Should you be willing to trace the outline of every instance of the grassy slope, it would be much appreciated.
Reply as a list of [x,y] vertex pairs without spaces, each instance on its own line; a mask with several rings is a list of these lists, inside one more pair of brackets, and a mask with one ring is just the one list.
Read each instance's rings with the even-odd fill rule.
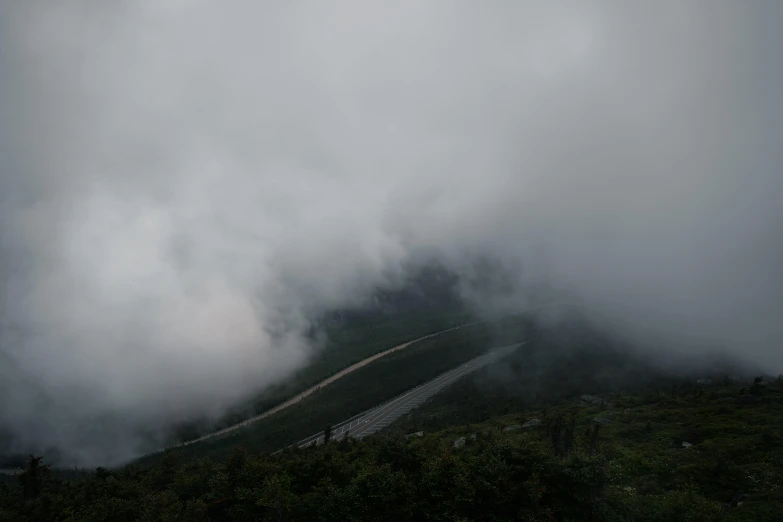
[[668,392],[690,386],[707,371],[717,375],[737,369],[713,364],[705,360],[700,372],[675,370],[655,364],[646,355],[632,352],[621,342],[601,334],[583,324],[575,322],[553,328],[537,328],[534,341],[502,360],[469,376],[442,392],[396,424],[410,430],[423,429],[433,430],[456,424],[481,421],[506,413],[562,403],[584,394],[605,394],[614,392],[641,393],[660,390]]
[[[414,312],[374,313],[332,321],[321,330],[326,343],[314,355],[307,366],[286,380],[283,384],[269,388],[259,395],[239,405],[217,422],[201,420],[181,425],[171,437],[170,444],[196,438],[201,435],[235,424],[249,417],[263,412],[314,385],[344,368],[367,357],[410,340],[433,333],[473,320],[473,316],[456,302],[446,307],[420,307]],[[0,436],[0,468],[21,466],[28,459],[26,454],[13,453],[6,449],[6,442]],[[55,458],[53,453],[47,459]]]
[[341,324],[326,330],[327,346],[316,354],[309,365],[284,384],[267,392],[256,401],[257,410],[264,411],[303,390],[314,385],[344,368],[382,351],[416,338],[440,331],[471,320],[472,316],[462,311],[456,310],[409,314],[402,314],[354,323],[348,329]]
[[[644,496],[663,495],[671,491],[693,491],[708,500],[727,505],[740,494],[750,495],[724,513],[725,520],[779,520],[783,511],[783,387],[783,379],[767,383],[758,396],[749,394],[750,383],[720,383],[677,389],[673,393],[638,395],[608,394],[609,406],[587,405],[572,401],[552,407],[496,417],[484,423],[449,428],[428,436],[440,440],[453,440],[459,436],[482,431],[495,431],[536,418],[543,422],[539,427],[516,430],[508,434],[532,432],[546,439],[547,425],[552,426],[559,416],[565,426],[575,419],[576,451],[588,451],[595,417],[612,421],[600,427],[596,449],[608,460],[610,492],[619,501],[632,504]],[[682,444],[683,440],[694,445],[686,449]]]
[[[693,375],[672,375],[627,352],[587,330],[561,328],[535,333],[535,341],[494,367],[447,390],[392,427],[392,435],[424,429],[429,433],[423,438],[406,442],[414,451],[427,450],[429,457],[447,452],[456,437],[476,433],[513,440],[522,445],[551,444],[552,422],[559,417],[562,426],[575,425],[574,451],[587,459],[579,462],[605,466],[607,483],[601,501],[624,513],[635,513],[633,520],[780,520],[783,504],[780,487],[783,477],[783,382],[775,381],[754,389],[748,379],[740,383],[714,378],[714,384],[696,386]],[[326,424],[344,419],[460,363],[491,346],[506,344],[530,336],[530,325],[523,321],[510,321],[500,328],[476,327],[433,339],[370,366],[323,391],[294,409],[227,438],[173,452],[170,456],[184,463],[206,455],[216,462],[224,462],[235,446],[242,445],[252,452],[272,450],[322,429]],[[309,474],[307,457],[280,456],[290,473]],[[611,401],[611,406],[581,405],[576,398],[582,393],[600,394]],[[596,458],[589,456],[595,417],[611,420],[598,431]],[[535,418],[543,420],[539,428],[503,432],[501,428]],[[569,474],[574,464],[568,457],[549,462]],[[750,494],[740,505],[723,510],[739,494]],[[143,463],[159,470],[166,460],[156,457]],[[126,471],[131,476],[148,473],[135,465]],[[714,518],[693,518],[698,510]],[[694,444],[684,449],[682,441]]]
[[[672,395],[610,394],[611,406],[568,404],[496,417],[483,423],[457,426],[408,440],[390,434],[372,437],[365,442],[338,443],[271,456],[235,453],[220,462],[178,462],[174,454],[155,466],[100,474],[86,482],[47,485],[39,499],[20,505],[13,492],[0,492],[0,520],[137,520],[258,520],[263,519],[312,520],[584,520],[652,522],[778,521],[783,510],[782,475],[783,382],[771,382],[757,395],[749,395],[747,384],[719,384],[702,389],[683,389]],[[575,425],[573,443],[564,455],[564,431],[553,428],[559,417],[561,426]],[[534,418],[543,420],[537,428],[503,431],[507,427]],[[592,439],[596,417],[611,419],[597,433],[594,452]],[[750,495],[739,505],[727,506],[738,491]],[[464,448],[455,449],[452,444],[460,437],[466,437]],[[682,448],[683,438],[693,441],[693,447]]]
[[[391,354],[350,374],[283,411],[223,437],[208,440],[173,450],[180,458],[189,459],[207,456],[218,458],[228,455],[238,444],[255,451],[274,451],[324,429],[328,425],[339,422],[408,390],[492,348],[526,339],[529,334],[528,322],[523,318],[511,318],[490,324],[477,324],[417,343],[402,351]],[[162,456],[158,454],[139,460],[138,465],[158,461]]]
[[314,354],[308,365],[281,384],[270,388],[246,403],[239,405],[216,423],[200,421],[180,427],[174,440],[190,440],[202,435],[237,423],[247,418],[265,411],[279,404],[345,368],[365,358],[415,338],[434,333],[471,320],[472,316],[458,307],[445,310],[426,310],[415,313],[399,313],[339,322],[326,327],[323,332],[327,343]]

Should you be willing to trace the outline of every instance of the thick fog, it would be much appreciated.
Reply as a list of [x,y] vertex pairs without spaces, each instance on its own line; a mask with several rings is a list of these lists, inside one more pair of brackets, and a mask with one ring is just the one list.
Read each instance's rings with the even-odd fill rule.
[[300,334],[323,310],[361,304],[375,286],[393,282],[405,264],[435,257],[459,273],[470,269],[478,255],[494,259],[518,276],[517,293],[504,305],[527,306],[526,288],[550,285],[626,329],[648,346],[691,339],[722,346],[772,372],[783,371],[783,190],[783,5],[773,1],[559,2],[366,1],[292,2],[145,0],[102,2],[9,0],[0,10],[0,423],[30,447],[61,447],[71,463],[115,463],[156,442],[134,436],[137,426],[157,426],[198,413],[217,414],[233,400],[281,379],[305,364],[314,349]]

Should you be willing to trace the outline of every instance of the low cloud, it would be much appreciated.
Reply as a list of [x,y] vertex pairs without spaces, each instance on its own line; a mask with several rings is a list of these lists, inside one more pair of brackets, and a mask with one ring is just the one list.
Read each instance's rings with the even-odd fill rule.
[[120,461],[156,441],[133,436],[139,426],[159,426],[205,412],[215,414],[244,395],[284,378],[306,363],[314,347],[301,336],[314,317],[329,309],[361,305],[375,287],[398,281],[405,265],[435,258],[470,281],[483,259],[494,260],[504,277],[489,285],[514,287],[498,301],[464,287],[473,303],[520,308],[535,289],[556,287],[654,347],[656,342],[715,343],[774,372],[783,370],[782,157],[783,128],[780,6],[759,2],[659,2],[645,6],[605,2],[313,2],[156,2],[14,2],[0,6],[0,116],[0,273],[3,282],[0,341],[0,422],[32,447],[60,447],[74,463]]

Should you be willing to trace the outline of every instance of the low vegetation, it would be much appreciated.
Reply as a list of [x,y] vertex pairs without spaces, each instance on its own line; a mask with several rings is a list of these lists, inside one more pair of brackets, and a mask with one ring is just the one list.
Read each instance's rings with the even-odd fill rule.
[[[173,450],[115,470],[54,472],[39,458],[31,456],[23,474],[0,480],[0,522],[111,520],[187,521],[260,520],[402,520],[681,521],[779,521],[783,506],[783,378],[726,373],[718,364],[697,373],[667,369],[582,326],[543,328],[521,317],[475,326],[423,342],[381,360],[335,383],[285,412],[228,437]],[[379,434],[362,441],[347,440],[299,450],[273,451],[407,389],[488,349],[524,339],[531,341],[503,360],[458,383]]]
[[[57,481],[38,459],[32,459],[14,487],[0,487],[0,521],[168,520],[508,520],[697,521],[777,521],[783,509],[783,447],[779,433],[783,425],[783,381],[761,382],[756,386],[725,382],[659,395],[611,394],[605,404],[569,403],[541,410],[514,413],[481,423],[457,426],[409,439],[395,433],[271,455],[236,447],[227,459],[183,462],[172,452],[155,465],[112,471],[99,468],[87,480]],[[541,423],[524,429],[521,424],[536,417]]]
[[195,439],[208,433],[227,427],[264,412],[315,385],[346,367],[378,353],[413,339],[441,331],[473,320],[474,316],[456,307],[449,311],[420,310],[415,313],[401,313],[364,316],[334,317],[317,332],[325,344],[316,352],[308,365],[281,384],[271,387],[258,396],[247,402],[238,405],[218,421],[202,419],[183,424],[176,429],[170,441],[173,444]]
[[[281,384],[265,391],[260,395],[238,405],[218,421],[201,419],[179,425],[172,432],[168,444],[172,445],[193,439],[229,426],[270,409],[350,365],[365,358],[415,338],[423,336],[474,320],[473,316],[456,305],[450,309],[434,309],[422,306],[414,312],[378,313],[348,313],[338,314],[325,320],[318,330],[323,345],[314,355],[309,365]],[[10,450],[14,446],[20,446],[19,440],[15,445],[0,427],[0,468],[13,468],[23,466],[27,458],[26,454]],[[59,464],[59,453],[53,450],[44,454],[47,461]],[[382,401],[386,396],[375,394],[372,398]]]
[[704,376],[705,368],[719,376],[736,369],[734,364],[708,366],[705,360],[698,372],[673,370],[679,361],[664,366],[641,353],[635,353],[620,341],[595,332],[586,325],[575,320],[566,325],[559,325],[555,328],[529,327],[533,341],[505,358],[465,378],[436,396],[393,426],[398,430],[416,431],[420,429],[435,430],[457,424],[481,422],[495,416],[562,403],[582,394],[589,394],[666,392],[695,385],[695,381]]
[[[186,460],[207,457],[226,458],[235,447],[241,445],[252,451],[274,451],[296,442],[321,430],[326,426],[349,418],[431,379],[492,348],[525,340],[530,334],[529,321],[522,316],[489,323],[476,324],[416,343],[405,350],[391,354],[342,378],[283,411],[223,436],[171,450],[181,459]],[[144,465],[156,462],[162,458],[162,454],[155,454],[137,462]]]

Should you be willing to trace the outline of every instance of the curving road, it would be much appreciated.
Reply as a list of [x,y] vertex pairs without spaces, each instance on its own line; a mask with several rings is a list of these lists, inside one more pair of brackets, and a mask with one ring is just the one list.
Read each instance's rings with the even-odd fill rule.
[[437,332],[412,340],[366,358],[346,368],[286,401],[263,413],[245,420],[241,422],[215,432],[203,436],[171,447],[180,447],[185,446],[226,434],[258,421],[293,405],[310,395],[321,388],[368,364],[380,358],[392,353],[406,348],[411,345],[420,341],[440,335],[444,333],[480,323],[486,321],[474,321]]
[[[510,353],[526,343],[523,342],[495,349],[487,353],[477,357],[413,389],[382,405],[344,421],[332,427],[332,440],[340,440],[347,436],[360,439],[373,434],[385,428],[398,419],[462,377],[483,367]],[[298,442],[295,446],[302,448],[315,444],[323,443],[324,435],[322,431]]]
[[[374,361],[391,353],[404,349],[413,344],[442,334],[451,331],[493,320],[489,319],[470,322],[427,335],[399,345],[364,359],[346,368],[286,401],[263,413],[228,427],[192,440],[165,448],[167,449],[185,446],[227,434],[241,428],[265,418],[297,403],[321,388],[362,367]],[[534,307],[525,311],[529,313],[548,308],[565,306],[563,304],[556,303]],[[145,456],[152,455],[166,450],[162,449],[157,452],[153,452]]]

